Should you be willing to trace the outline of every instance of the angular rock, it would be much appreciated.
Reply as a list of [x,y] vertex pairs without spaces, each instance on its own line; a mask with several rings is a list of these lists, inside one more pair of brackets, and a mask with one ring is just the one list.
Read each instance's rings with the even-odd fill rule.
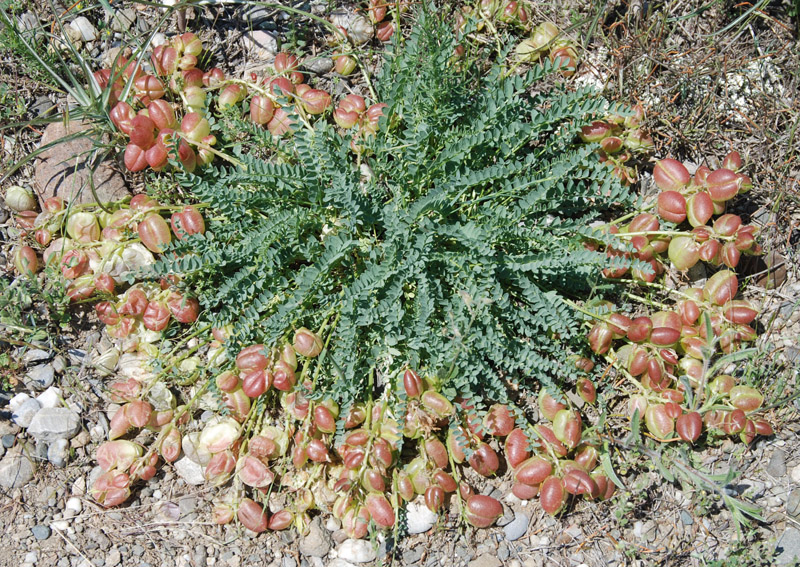
[[334,65],[332,58],[328,57],[308,57],[303,62],[303,68],[314,74],[322,75],[330,71]]
[[20,488],[32,479],[34,471],[34,466],[32,461],[18,450],[11,449],[0,462],[0,486],[6,489]]
[[775,478],[783,477],[787,473],[786,462],[786,454],[783,449],[776,448],[773,452],[765,471]]
[[30,426],[35,416],[41,409],[41,404],[36,399],[28,398],[12,412],[12,421],[21,427],[26,428]]
[[61,439],[70,439],[76,435],[80,430],[80,420],[79,416],[68,408],[60,408],[43,408],[35,415],[33,421],[28,429],[28,433],[38,440],[49,444]]
[[115,11],[111,19],[110,27],[113,31],[123,33],[129,30],[134,22],[136,21],[136,11],[131,8],[124,9]]
[[52,356],[50,352],[40,349],[31,349],[26,352],[23,356],[23,363],[27,365],[38,362],[49,360]]
[[254,56],[258,59],[268,62],[273,60],[278,51],[278,44],[275,36],[267,32],[260,30],[254,30],[254,31],[243,34],[242,39],[245,50],[252,52]]
[[371,543],[367,540],[347,539],[337,547],[337,556],[346,561],[353,563],[366,563],[376,560],[376,551]]
[[205,479],[203,473],[203,467],[202,467],[185,456],[177,460],[173,465],[178,475],[189,485],[200,485],[205,483]]
[[407,507],[407,523],[409,534],[417,534],[427,532],[435,524],[438,519],[438,515],[430,511],[425,505],[415,502],[410,502]]
[[780,537],[776,545],[775,551],[777,556],[774,559],[776,565],[780,565],[795,564],[795,560],[800,556],[800,530],[793,527],[788,527]]
[[83,16],[79,16],[70,23],[70,27],[81,34],[81,39],[86,42],[98,40],[99,36],[97,29],[89,20],[89,19]]
[[62,468],[65,466],[69,456],[69,441],[65,439],[59,439],[49,445],[47,452],[47,458],[56,468]]
[[16,409],[22,405],[27,400],[31,399],[27,393],[19,393],[14,396],[8,401],[8,405],[12,412],[16,411]]
[[330,533],[322,527],[319,515],[311,523],[309,527],[309,533],[300,540],[299,547],[300,553],[308,557],[317,557],[321,558],[326,556],[330,550],[332,545],[332,539]]
[[38,401],[42,408],[54,408],[60,406],[61,400],[61,392],[59,388],[52,386],[35,398]]
[[[87,137],[80,137],[76,139],[56,144],[42,152],[36,165],[34,178],[40,204],[49,197],[58,196],[75,204],[87,204],[95,201],[88,183],[90,169],[86,161],[86,156],[90,155],[93,147],[92,143]],[[123,177],[115,168],[113,163],[107,161],[99,164],[93,176],[95,189],[98,199],[104,203],[115,202],[129,195]],[[87,130],[90,126],[80,121],[73,120],[64,125],[61,121],[52,123],[45,128],[40,147],[53,143],[75,133]]]
[[33,367],[26,374],[26,380],[33,389],[41,391],[50,387],[53,383],[55,375],[55,370],[51,364],[46,364]]

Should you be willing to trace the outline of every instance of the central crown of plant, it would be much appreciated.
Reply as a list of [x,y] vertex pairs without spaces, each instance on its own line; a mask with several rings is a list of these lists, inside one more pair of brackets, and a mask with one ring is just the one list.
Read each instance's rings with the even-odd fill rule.
[[273,148],[268,160],[239,152],[245,170],[222,167],[206,169],[202,177],[185,173],[181,181],[222,216],[209,220],[207,232],[177,242],[155,268],[161,273],[180,272],[197,292],[207,317],[216,326],[233,325],[233,349],[258,341],[273,347],[289,339],[293,330],[303,326],[320,331],[327,348],[314,373],[317,388],[344,402],[363,397],[368,384],[388,380],[410,364],[440,383],[443,392],[507,398],[502,377],[526,376],[543,383],[571,371],[561,365],[566,345],[582,336],[577,315],[558,299],[560,295],[588,291],[606,257],[584,249],[579,241],[589,222],[610,205],[629,199],[613,174],[575,137],[580,128],[608,111],[608,103],[587,89],[571,92],[544,86],[544,79],[558,67],[547,61],[521,76],[506,76],[499,64],[486,73],[461,63],[453,56],[457,41],[448,27],[424,12],[402,49],[387,56],[376,83],[377,101],[387,106],[372,108],[372,131],[343,132],[324,120],[300,127],[277,145],[243,122],[233,122]]

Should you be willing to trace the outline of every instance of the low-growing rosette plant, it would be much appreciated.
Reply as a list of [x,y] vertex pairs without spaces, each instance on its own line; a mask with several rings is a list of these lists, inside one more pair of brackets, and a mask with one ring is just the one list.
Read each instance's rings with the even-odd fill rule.
[[[268,76],[228,77],[195,69],[202,45],[190,33],[153,52],[153,79],[134,92],[147,113],[122,107],[115,114],[119,129],[161,168],[161,142],[168,154],[185,144],[205,166],[171,172],[184,191],[200,204],[166,207],[143,194],[106,216],[89,209],[65,213],[57,257],[66,278],[106,274],[103,248],[137,246],[155,259],[113,285],[94,309],[124,356],[151,368],[110,381],[110,439],[97,450],[102,473],[90,493],[102,506],[124,503],[136,485],[182,455],[201,467],[208,483],[222,489],[212,508],[215,523],[238,522],[252,532],[293,528],[306,534],[314,514],[325,511],[340,520],[347,537],[366,538],[371,531],[399,529],[400,508],[413,500],[438,513],[455,508],[464,521],[477,528],[491,526],[503,515],[499,500],[482,494],[481,485],[507,473],[522,500],[536,499],[547,514],[560,514],[581,498],[592,501],[611,499],[620,483],[612,469],[610,443],[600,417],[611,403],[631,419],[622,425],[638,432],[640,420],[655,442],[688,444],[713,436],[737,436],[748,443],[772,428],[761,413],[764,396],[747,384],[721,372],[714,360],[754,339],[756,310],[738,295],[734,252],[757,253],[756,231],[724,213],[724,204],[750,183],[731,153],[717,170],[690,175],[679,161],[660,160],[653,175],[663,191],[656,201],[631,214],[635,173],[622,153],[648,150],[640,109],[618,109],[591,91],[547,90],[544,81],[575,68],[574,47],[557,43],[557,31],[539,26],[531,37],[540,43],[526,72],[511,72],[498,60],[488,72],[453,56],[471,35],[453,36],[450,25],[423,6],[402,49],[395,43],[370,90],[336,98],[306,83],[297,56],[279,53]],[[702,260],[723,267],[704,286],[672,290],[673,303],[625,314],[604,299],[584,301],[602,275],[617,282],[630,271],[636,284],[655,286],[658,274]],[[354,26],[339,33],[336,65],[350,66],[349,50],[385,19],[381,4],[370,2],[364,30]],[[514,2],[481,2],[481,19],[528,25],[526,11]],[[215,155],[209,136],[260,143],[259,153],[235,149],[226,166],[200,156]],[[595,369],[595,361],[609,364],[625,387],[619,391]],[[21,247],[17,267],[34,272],[39,259]],[[190,418],[210,409],[215,415],[201,423]],[[626,210],[620,221],[599,221]],[[220,120],[203,113],[213,107]]]

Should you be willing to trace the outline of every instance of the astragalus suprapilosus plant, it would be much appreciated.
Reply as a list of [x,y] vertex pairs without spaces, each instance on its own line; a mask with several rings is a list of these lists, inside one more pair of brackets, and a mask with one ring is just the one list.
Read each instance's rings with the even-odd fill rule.
[[[163,282],[163,294],[151,282],[147,290],[166,297],[176,291],[196,295],[199,302],[181,299],[174,308],[199,307],[201,324],[189,334],[191,362],[173,372],[164,369],[148,382],[119,382],[112,385],[116,401],[123,404],[114,417],[112,438],[145,427],[159,432],[150,449],[116,438],[103,448],[104,474],[94,495],[108,505],[126,499],[133,480],[151,478],[159,459],[174,461],[181,451],[203,467],[207,481],[233,487],[214,509],[221,524],[236,518],[255,532],[309,524],[312,509],[331,510],[351,537],[365,537],[370,525],[390,529],[404,502],[418,497],[434,512],[452,498],[472,526],[490,526],[503,509],[496,499],[473,492],[474,475],[491,477],[501,470],[500,439],[504,439],[505,459],[513,471],[515,496],[529,500],[538,494],[543,508],[553,515],[565,508],[570,494],[596,500],[614,493],[607,439],[574,399],[562,394],[572,389],[588,405],[598,401],[593,361],[580,357],[586,346],[605,356],[613,339],[648,343],[640,346],[661,370],[679,355],[670,352],[679,331],[667,325],[674,318],[654,315],[659,330],[638,341],[627,316],[611,316],[612,306],[599,300],[583,303],[611,287],[604,277],[623,275],[630,268],[644,283],[652,283],[661,267],[625,236],[664,237],[654,226],[603,231],[588,228],[613,207],[630,210],[633,200],[612,160],[600,162],[623,131],[604,121],[635,113],[613,107],[591,90],[571,91],[556,83],[570,58],[546,59],[517,76],[505,66],[509,47],[489,70],[456,47],[469,43],[472,56],[486,54],[469,42],[469,23],[457,35],[423,8],[402,47],[399,38],[388,53],[368,97],[353,93],[338,100],[330,117],[308,89],[263,89],[253,79],[229,104],[215,126],[232,163],[175,173],[184,190],[202,203],[205,229],[172,241],[164,218],[152,228],[161,258],[139,277]],[[685,422],[681,437],[694,442],[697,420],[671,399],[660,399],[665,390],[680,390],[648,375],[635,388],[645,389],[652,435],[669,442],[668,420]],[[186,405],[156,408],[153,392],[169,376],[194,388]],[[185,423],[198,407],[211,407],[220,414],[194,429]],[[728,391],[731,408],[744,404],[752,412],[755,398],[747,390]],[[175,338],[168,305],[164,326],[157,331]],[[538,396],[538,412],[522,411],[532,396]],[[597,140],[587,139],[587,128],[605,128]],[[585,342],[589,317],[601,320]],[[287,56],[279,66],[291,76],[295,71]],[[169,368],[174,348],[158,363]],[[134,304],[130,289],[118,304]],[[207,361],[193,355],[208,345]],[[270,127],[280,109],[280,124]]]
[[[339,513],[357,527],[363,505],[379,525],[389,525],[384,502],[368,495],[375,489],[396,508],[400,491],[393,479],[400,472],[420,481],[402,497],[427,492],[436,473],[459,476],[447,459],[410,464],[411,471],[398,469],[398,451],[404,440],[419,440],[420,452],[428,445],[448,443],[456,457],[487,476],[497,472],[497,454],[473,426],[485,401],[509,402],[509,386],[528,388],[574,383],[580,371],[563,354],[583,347],[581,317],[560,299],[590,293],[607,257],[582,246],[590,222],[610,207],[631,202],[614,174],[576,137],[582,127],[611,110],[609,103],[588,89],[570,91],[547,82],[559,68],[548,60],[521,75],[506,75],[501,60],[486,73],[453,55],[461,39],[436,17],[422,10],[403,46],[393,45],[375,82],[375,100],[350,97],[337,106],[336,125],[327,120],[305,121],[303,108],[289,102],[282,107],[292,119],[291,131],[278,141],[233,118],[232,123],[269,145],[270,156],[263,160],[243,151],[235,156],[245,168],[210,165],[201,175],[179,174],[182,184],[208,207],[206,232],[173,243],[155,266],[153,276],[181,275],[181,285],[196,291],[206,320],[217,329],[235,366],[221,369],[202,386],[229,400],[244,391],[249,403],[231,410],[226,426],[236,431],[223,450],[209,453],[207,462],[216,481],[236,474],[239,482],[260,488],[271,484],[275,470],[300,500],[289,511],[302,521],[310,507],[330,508],[332,486],[350,495]],[[477,524],[490,523],[492,512],[464,486],[465,512]],[[364,458],[363,447],[385,446],[383,461]],[[296,342],[304,336],[321,349],[310,358]],[[253,448],[252,436],[269,438],[271,451]],[[412,370],[420,385],[403,388],[403,377]],[[427,499],[438,509],[440,495],[435,489]],[[351,440],[347,426],[365,433]],[[415,416],[412,424],[404,425],[405,415]],[[351,112],[352,124],[339,119]]]

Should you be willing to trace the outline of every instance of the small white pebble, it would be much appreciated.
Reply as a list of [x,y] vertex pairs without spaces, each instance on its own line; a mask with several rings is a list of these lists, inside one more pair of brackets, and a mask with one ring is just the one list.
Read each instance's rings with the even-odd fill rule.
[[54,521],[50,524],[51,529],[64,532],[70,528],[68,521],[64,520],[60,520]]
[[73,512],[74,516],[82,511],[82,503],[80,499],[76,497],[71,497],[66,503],[65,508],[65,512],[68,511]]

